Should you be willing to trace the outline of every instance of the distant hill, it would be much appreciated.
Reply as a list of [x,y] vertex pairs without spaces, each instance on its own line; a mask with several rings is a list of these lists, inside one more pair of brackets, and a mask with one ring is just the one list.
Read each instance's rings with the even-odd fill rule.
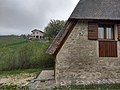
[[10,44],[22,42],[26,41],[26,39],[21,36],[11,35],[3,35],[5,36],[0,36],[0,44]]

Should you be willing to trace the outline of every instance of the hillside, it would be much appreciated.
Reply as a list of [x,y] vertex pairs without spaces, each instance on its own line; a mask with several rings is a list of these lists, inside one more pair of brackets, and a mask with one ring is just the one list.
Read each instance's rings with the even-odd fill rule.
[[0,45],[3,44],[1,45],[6,44],[11,44],[25,41],[27,40],[22,37],[13,35],[7,35],[5,36],[0,36]]
[[52,67],[53,67],[54,58],[49,56],[49,55],[46,54],[46,51],[49,45],[49,42],[41,41],[43,42],[37,41],[29,41],[23,38],[16,36],[0,36],[0,70],[11,70],[20,69],[35,68]]

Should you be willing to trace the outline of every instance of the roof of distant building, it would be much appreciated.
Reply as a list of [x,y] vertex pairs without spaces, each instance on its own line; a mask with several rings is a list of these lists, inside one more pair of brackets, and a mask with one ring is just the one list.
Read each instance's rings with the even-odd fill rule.
[[30,32],[40,31],[38,32],[45,33],[43,31],[36,29],[35,29]]

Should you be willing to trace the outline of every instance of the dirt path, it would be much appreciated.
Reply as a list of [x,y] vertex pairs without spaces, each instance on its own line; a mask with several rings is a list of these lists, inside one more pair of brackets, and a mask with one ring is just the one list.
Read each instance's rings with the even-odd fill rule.
[[31,80],[35,78],[36,78],[36,74],[34,73],[31,74],[27,73],[21,73],[17,75],[4,76],[0,77],[0,85],[11,85],[24,86],[28,84],[29,80]]

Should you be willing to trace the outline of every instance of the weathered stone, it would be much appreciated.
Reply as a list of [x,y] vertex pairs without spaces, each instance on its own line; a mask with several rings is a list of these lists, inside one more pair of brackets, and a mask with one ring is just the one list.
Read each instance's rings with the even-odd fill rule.
[[[83,21],[79,21],[71,33],[62,47],[56,57],[56,64],[55,79],[57,84],[62,84],[60,83],[69,84],[70,81],[73,84],[81,84],[86,83],[84,84],[95,83],[113,83],[118,82],[120,83],[120,62],[120,51],[119,53],[117,58],[107,57],[99,57],[98,52],[98,41],[92,40],[88,40],[88,22]],[[120,50],[120,44],[118,41],[118,49]],[[115,33],[116,31],[118,29],[115,29]]]

